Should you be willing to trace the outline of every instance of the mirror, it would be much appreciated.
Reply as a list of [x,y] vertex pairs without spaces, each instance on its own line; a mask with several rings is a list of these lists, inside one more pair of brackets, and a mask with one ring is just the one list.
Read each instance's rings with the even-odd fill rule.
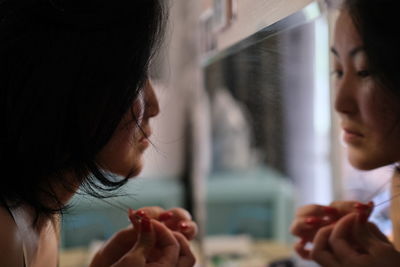
[[[210,174],[207,179],[207,227],[206,232],[210,249],[206,252],[212,257],[232,254],[235,249],[244,257],[250,250],[252,259],[259,257],[260,263],[268,261],[273,246],[276,253],[272,257],[290,255],[290,244],[293,240],[288,231],[296,204],[320,197],[327,198],[333,193],[328,185],[320,192],[315,192],[317,176],[320,184],[331,180],[328,154],[330,122],[329,74],[329,50],[327,21],[318,2],[313,2],[302,10],[258,32],[234,46],[207,59],[204,64],[204,80],[210,103],[211,147],[212,156]],[[225,242],[230,243],[225,250],[221,248]]]

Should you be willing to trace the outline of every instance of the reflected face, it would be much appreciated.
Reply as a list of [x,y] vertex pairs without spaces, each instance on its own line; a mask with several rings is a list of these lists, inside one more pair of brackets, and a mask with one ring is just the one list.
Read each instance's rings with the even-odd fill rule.
[[355,168],[366,170],[372,169],[387,165],[400,160],[400,129],[398,121],[400,117],[399,98],[392,95],[388,88],[383,88],[369,70],[367,57],[363,48],[363,42],[348,12],[342,11],[336,24],[333,49],[334,59],[334,67],[336,78],[335,85],[336,91],[335,108],[340,116],[343,133],[343,140],[347,145],[349,161]]
[[149,138],[151,134],[150,119],[156,116],[159,112],[159,104],[152,85],[149,80],[133,104],[132,109],[127,112],[122,119],[109,142],[106,144],[97,156],[97,162],[104,168],[113,173],[126,177],[132,177],[138,175],[143,168],[142,157],[144,152],[150,143],[148,138]]

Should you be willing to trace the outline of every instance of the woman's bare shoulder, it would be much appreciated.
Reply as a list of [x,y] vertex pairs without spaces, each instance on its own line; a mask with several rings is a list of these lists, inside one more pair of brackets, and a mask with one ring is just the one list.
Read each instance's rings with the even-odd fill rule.
[[22,241],[21,236],[19,235],[17,227],[14,220],[7,209],[4,206],[0,205],[0,266],[20,267],[24,266],[23,258]]

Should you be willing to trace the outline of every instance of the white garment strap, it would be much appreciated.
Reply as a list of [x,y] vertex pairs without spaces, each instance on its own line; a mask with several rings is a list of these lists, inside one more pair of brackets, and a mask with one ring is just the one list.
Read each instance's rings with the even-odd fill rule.
[[20,207],[14,208],[10,204],[6,202],[9,208],[9,210],[16,224],[19,233],[21,238],[23,254],[24,264],[25,267],[29,267],[34,256],[36,251],[35,247],[27,247],[27,240],[29,244],[37,244],[37,241],[39,238],[35,231],[32,231],[31,225],[32,219],[29,215],[24,209]]

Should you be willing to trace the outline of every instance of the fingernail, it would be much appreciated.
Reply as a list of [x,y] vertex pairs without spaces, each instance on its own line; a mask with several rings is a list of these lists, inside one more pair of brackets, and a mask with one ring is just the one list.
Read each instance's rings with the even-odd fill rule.
[[305,219],[305,222],[310,225],[315,225],[320,223],[323,221],[320,218],[316,217],[309,217]]
[[338,212],[339,211],[335,208],[330,206],[324,206],[323,209],[324,212],[330,214],[337,214]]
[[181,230],[186,230],[190,227],[189,226],[187,223],[183,222],[181,222],[180,225],[179,224]]
[[168,220],[173,217],[174,213],[173,215],[173,212],[169,211],[170,212],[165,212],[160,215],[159,218],[160,221],[164,221]]
[[141,210],[140,210],[135,213],[135,214],[140,217],[142,217],[146,216],[146,215],[145,211]]
[[140,223],[144,216],[145,218],[146,214],[143,210],[138,210],[140,211],[133,212],[129,217],[132,223],[135,224],[136,222]]
[[141,228],[143,232],[151,232],[151,222],[149,218],[145,216],[145,217],[142,218],[141,223]]

